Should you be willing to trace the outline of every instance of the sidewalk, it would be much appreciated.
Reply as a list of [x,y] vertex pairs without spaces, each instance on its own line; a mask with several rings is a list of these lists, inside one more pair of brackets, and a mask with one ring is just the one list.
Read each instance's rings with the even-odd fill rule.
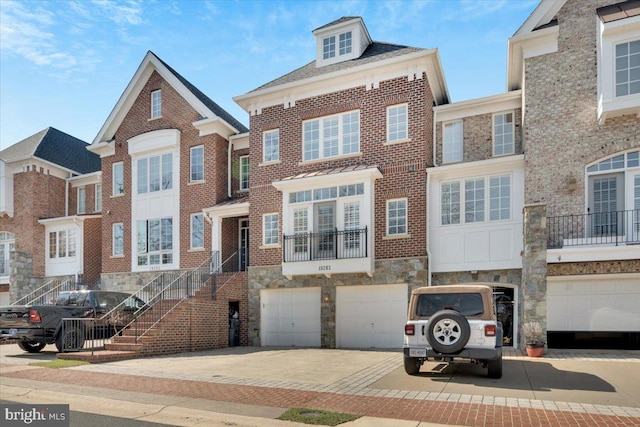
[[[583,402],[551,401],[508,396],[515,394],[527,395],[528,391],[494,387],[493,394],[448,393],[447,387],[468,387],[462,391],[476,390],[489,383],[471,375],[463,375],[454,381],[429,374],[416,378],[401,373],[402,356],[393,352],[353,352],[338,350],[270,351],[242,348],[235,353],[223,350],[111,363],[59,370],[29,366],[20,354],[8,355],[0,361],[1,399],[33,403],[70,403],[72,410],[112,415],[114,407],[123,408],[128,417],[177,425],[290,426],[294,424],[273,419],[290,407],[304,407],[359,414],[365,417],[344,426],[422,426],[435,424],[476,426],[501,425],[557,425],[640,426],[640,386],[635,376],[640,365],[640,352],[599,353],[585,354],[552,352],[528,368],[534,372],[545,364],[571,363],[578,371],[595,363],[605,363],[620,375],[607,374],[606,381],[599,378],[598,387],[584,387],[580,390],[567,391],[568,395],[583,393]],[[601,398],[630,402],[631,407],[584,402],[591,399],[597,403]],[[528,358],[513,350],[504,360],[516,365]],[[330,373],[322,363],[340,362]],[[392,389],[388,384],[403,384],[407,389]],[[503,378],[502,387],[512,384],[510,378]],[[364,367],[361,357],[374,360]],[[427,391],[435,385],[445,391]],[[612,382],[609,388],[601,387]],[[416,385],[426,390],[418,391]]]

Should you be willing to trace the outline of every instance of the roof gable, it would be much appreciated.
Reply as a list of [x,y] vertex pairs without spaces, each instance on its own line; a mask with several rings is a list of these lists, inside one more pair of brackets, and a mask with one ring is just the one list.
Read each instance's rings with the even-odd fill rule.
[[248,129],[227,112],[209,98],[152,52],[148,51],[137,70],[94,140],[92,145],[97,146],[112,140],[116,131],[144,87],[154,70],[183,97],[199,114],[203,119],[214,119],[219,118],[223,123],[229,135],[247,132]]

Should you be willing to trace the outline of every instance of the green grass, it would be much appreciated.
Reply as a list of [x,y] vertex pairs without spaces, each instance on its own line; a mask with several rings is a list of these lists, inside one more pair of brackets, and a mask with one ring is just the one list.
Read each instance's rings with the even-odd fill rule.
[[360,415],[341,413],[305,408],[291,408],[284,413],[277,419],[308,424],[319,425],[336,426],[343,423],[353,421],[361,417]]
[[29,363],[33,366],[38,366],[51,368],[56,369],[73,367],[77,366],[88,365],[89,362],[77,360],[68,360],[59,359],[51,361],[43,362],[39,362]]

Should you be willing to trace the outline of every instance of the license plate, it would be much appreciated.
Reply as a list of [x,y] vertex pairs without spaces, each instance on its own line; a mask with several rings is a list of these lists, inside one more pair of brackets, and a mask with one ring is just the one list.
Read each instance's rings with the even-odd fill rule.
[[426,357],[426,349],[422,348],[410,348],[409,351],[409,356],[412,357]]
[[17,329],[9,329],[9,335],[13,336],[17,333]]

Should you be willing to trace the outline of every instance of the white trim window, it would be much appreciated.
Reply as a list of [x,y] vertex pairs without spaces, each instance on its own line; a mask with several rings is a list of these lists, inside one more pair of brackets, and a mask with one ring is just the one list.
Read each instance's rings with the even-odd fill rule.
[[485,213],[485,182],[484,178],[473,179],[465,180],[465,223],[483,222],[485,218],[484,211]]
[[263,162],[265,163],[274,162],[279,160],[279,129],[274,129],[267,131],[263,132]]
[[408,138],[408,115],[407,111],[408,107],[406,103],[387,107],[387,142],[395,142],[404,140]]
[[335,57],[336,53],[336,43],[335,36],[331,36],[323,39],[323,59],[329,59]]
[[263,214],[263,246],[275,245],[279,244],[279,213],[272,213],[270,214]]
[[112,195],[116,196],[124,194],[124,171],[122,162],[112,164]]
[[204,180],[204,148],[203,144],[198,146],[192,147],[190,149],[190,182],[199,182]]
[[459,162],[463,160],[463,123],[462,120],[443,124],[443,163]]
[[120,256],[124,255],[124,227],[123,223],[114,223],[112,226],[112,256]]
[[488,220],[492,221],[511,220],[511,207],[512,203],[511,184],[512,178],[510,174],[473,178],[464,180],[464,193],[460,192],[462,180],[442,182],[440,187],[441,193],[441,225],[466,224],[481,223],[487,220],[485,213],[489,211]]
[[460,224],[460,202],[461,198],[460,191],[460,181],[454,181],[452,182],[443,182],[441,185],[441,224],[445,225],[454,224]]
[[76,229],[64,230],[54,231],[49,233],[49,251],[48,258],[52,259],[57,258],[71,258],[76,256]]
[[489,221],[507,220],[511,219],[511,175],[502,175],[500,176],[492,176],[489,180]]
[[172,218],[161,218],[157,219],[141,220],[137,221],[137,266],[173,264],[173,222]]
[[514,121],[513,119],[514,115],[512,111],[507,113],[502,113],[493,115],[493,155],[498,156],[512,154],[515,152],[514,136]]
[[407,201],[406,197],[401,199],[397,199],[387,200],[386,205],[387,217],[386,232],[387,236],[402,236],[408,234],[407,227]]
[[245,191],[249,190],[249,156],[241,156],[239,159],[239,188],[241,191]]
[[137,160],[138,188],[138,194],[150,193],[172,189],[172,180],[173,168],[172,153],[162,155],[154,156]]
[[162,94],[161,90],[156,90],[151,93],[151,118],[160,118],[162,115]]
[[341,56],[349,54],[352,52],[352,32],[350,31],[346,32],[339,35],[339,56]]
[[96,184],[94,190],[95,201],[94,202],[95,208],[95,212],[101,212],[102,210],[102,185],[100,184]]
[[615,49],[615,96],[618,97],[626,96],[640,93],[640,40],[633,41],[616,44]]
[[190,245],[191,249],[204,249],[204,217],[202,213],[191,214],[190,221],[191,232]]
[[77,189],[77,213],[80,214],[85,214],[86,212],[86,189],[85,187],[81,187]]
[[310,120],[303,122],[303,161],[308,161],[334,157],[344,155],[359,153],[360,149],[360,112],[357,110]]

